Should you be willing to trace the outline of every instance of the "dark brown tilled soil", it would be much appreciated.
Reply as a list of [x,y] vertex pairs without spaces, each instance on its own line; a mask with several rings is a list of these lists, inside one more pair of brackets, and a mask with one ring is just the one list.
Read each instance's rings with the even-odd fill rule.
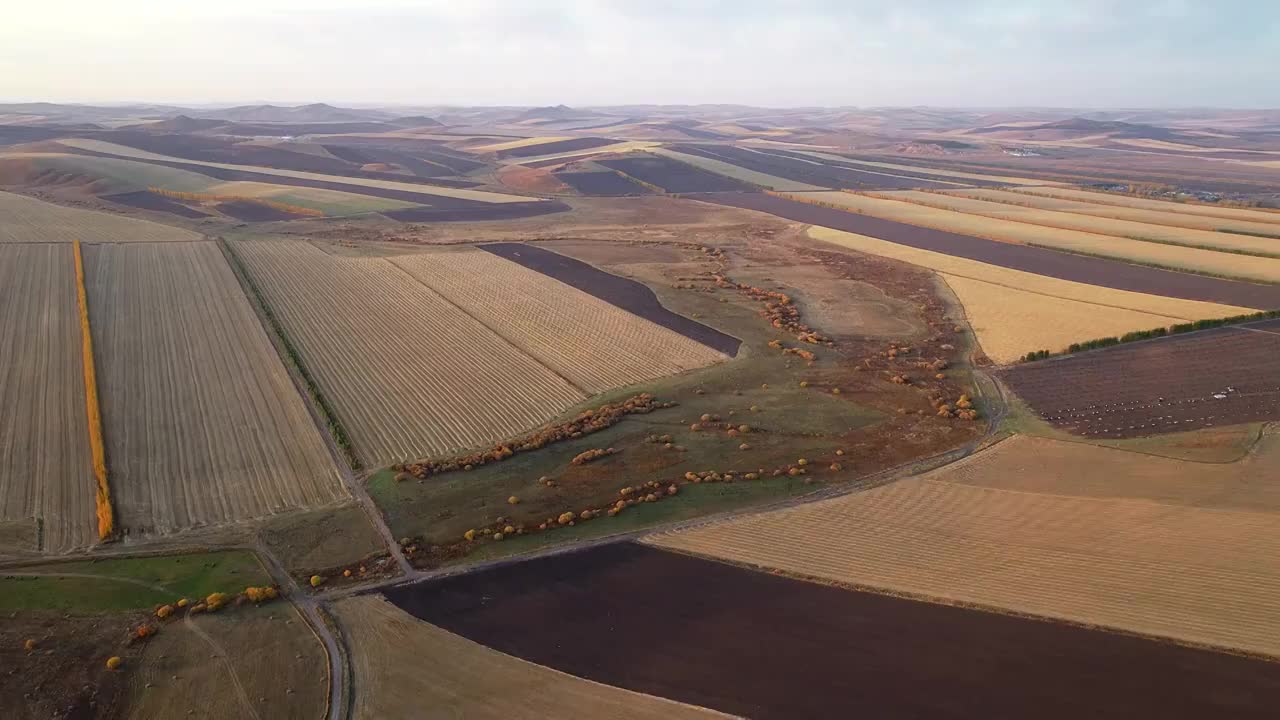
[[568,185],[581,194],[588,196],[622,196],[651,194],[650,190],[626,177],[610,171],[599,171],[595,172],[567,172],[554,174],[556,178]]
[[1056,623],[902,599],[799,581],[623,542],[388,591],[388,599],[419,618],[512,655],[597,681],[758,719],[838,718],[1131,719],[1272,718],[1280,698],[1280,665]]
[[1280,418],[1280,321],[1272,320],[1235,327],[1226,327],[1123,345],[1015,366],[1002,372],[1010,387],[1048,422],[1082,436],[1112,438],[1136,437]]
[[729,356],[736,356],[741,340],[671,311],[661,304],[655,293],[644,284],[603,271],[579,260],[538,247],[521,243],[492,243],[479,246],[483,249],[565,283],[640,317],[667,328]]
[[641,154],[632,156],[596,161],[601,165],[624,173],[639,180],[661,188],[670,193],[724,192],[751,190],[751,186],[733,179],[714,174],[674,160],[649,154]]
[[145,190],[101,196],[103,200],[119,204],[142,209],[168,213],[182,217],[195,219],[209,217],[208,213],[202,212]]
[[941,189],[954,188],[956,183],[976,187],[1006,187],[1008,183],[944,176],[927,173],[928,168],[921,168],[917,171],[908,171],[887,168],[881,169],[853,163],[826,159],[819,160],[810,156],[794,151],[771,148],[763,152],[774,155],[820,162],[827,165],[849,169],[868,176],[868,182],[875,182],[875,177],[880,177],[882,181],[892,181],[896,179],[875,174],[877,171],[894,175],[902,175],[923,180],[940,181],[924,185],[928,187],[937,187]]
[[727,193],[698,196],[694,199],[767,213],[790,220],[861,234],[900,244],[1047,276],[1099,286],[1178,298],[1215,302],[1260,309],[1280,309],[1280,285],[1256,284],[1177,272],[1023,245],[999,242],[902,223],[804,203],[761,193]]

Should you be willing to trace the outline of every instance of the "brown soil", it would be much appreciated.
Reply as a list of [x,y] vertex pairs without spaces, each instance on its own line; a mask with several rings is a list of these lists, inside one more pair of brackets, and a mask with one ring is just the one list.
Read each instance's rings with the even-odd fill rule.
[[617,544],[388,591],[389,599],[417,617],[504,652],[600,682],[756,718],[838,717],[856,707],[865,716],[905,718],[1133,718],[1270,717],[1280,696],[1280,665],[1054,623],[927,603],[804,582],[628,544]]
[[571,189],[547,169],[529,168],[517,165],[512,165],[501,168],[497,174],[498,182],[507,187],[520,192],[545,193],[551,194],[560,193],[568,193]]

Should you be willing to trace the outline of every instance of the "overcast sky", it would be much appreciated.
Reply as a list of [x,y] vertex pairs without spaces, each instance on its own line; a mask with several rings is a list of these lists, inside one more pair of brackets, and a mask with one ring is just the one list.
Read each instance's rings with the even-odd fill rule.
[[879,105],[1142,107],[1189,106],[1280,107],[1280,0],[601,0],[167,0],[11,0],[0,14],[0,100],[210,102],[252,101],[502,105],[665,103],[741,103],[770,106]]

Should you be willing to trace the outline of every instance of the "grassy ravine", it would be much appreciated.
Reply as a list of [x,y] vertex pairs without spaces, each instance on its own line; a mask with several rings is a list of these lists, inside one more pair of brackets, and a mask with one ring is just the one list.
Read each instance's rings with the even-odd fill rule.
[[281,323],[247,270],[232,244],[224,238],[218,239],[235,274],[251,292],[253,302],[258,306],[282,345],[289,362],[302,379],[311,397],[324,416],[329,431],[351,469],[358,472],[362,466],[348,435],[336,413],[321,391],[319,386],[307,368],[300,353],[290,339]]
[[[238,592],[249,586],[270,585],[272,581],[252,552],[239,550],[201,554],[173,555],[132,558],[110,558],[20,567],[0,571],[0,612],[47,610],[80,613],[88,613],[151,609],[160,604],[171,603],[182,597],[201,598],[213,592]],[[84,575],[96,577],[24,577],[23,573]]]
[[1025,363],[1057,356],[1072,354],[1171,335],[1181,334],[1220,327],[1244,324],[1269,319],[1280,318],[1280,310],[1273,310],[1244,315],[1213,319],[1204,319],[1188,323],[1177,324],[1167,327],[1160,327],[1147,330],[1133,331],[1119,337],[1105,337],[1071,344],[1066,351],[1054,353],[1046,350],[1032,351],[1023,356],[1020,361]]

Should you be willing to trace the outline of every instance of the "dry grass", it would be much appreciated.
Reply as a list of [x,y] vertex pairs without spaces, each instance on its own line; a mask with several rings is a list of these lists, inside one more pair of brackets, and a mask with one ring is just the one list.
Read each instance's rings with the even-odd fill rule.
[[775,176],[741,167],[724,161],[679,152],[663,148],[653,148],[649,152],[659,155],[720,175],[758,186],[780,191],[806,191],[823,190],[827,188]]
[[8,245],[0,244],[0,409],[5,419],[0,422],[0,521],[43,520],[43,543],[46,550],[57,552],[90,546],[96,538],[94,478],[86,420],[80,324],[71,244]]
[[500,152],[500,151],[533,146],[574,139],[574,136],[539,136],[475,146],[466,148],[468,152],[480,154]]
[[199,240],[200,236],[193,232],[152,222],[107,213],[63,207],[24,196],[0,191],[0,243],[46,243],[53,242],[70,243],[78,239],[87,243],[100,242],[124,243],[128,242],[186,241]]
[[470,720],[514,720],[557,717],[612,718],[623,720],[726,717],[719,713],[581,679],[498,652],[414,618],[381,597],[368,595],[341,600],[333,606],[351,648],[354,683],[354,719],[359,720],[392,720],[424,717],[424,708],[434,717],[464,717]]
[[[1280,232],[1276,229],[1280,222],[1280,213],[1258,210],[1166,201],[1105,192],[1084,190],[1068,187],[1043,187],[1039,188],[1016,188],[1019,194],[1056,198],[1095,204],[1098,212],[1114,212],[1106,208],[1114,207],[1140,209],[1182,215],[1216,218],[1211,221],[1213,228],[1227,227],[1249,231]],[[1174,217],[1169,221],[1193,222],[1188,218]],[[1234,220],[1238,223],[1225,223],[1224,220]],[[1188,227],[1203,227],[1200,225],[1188,225]]]
[[169,533],[196,526],[233,522],[335,502],[346,496],[321,435],[216,243],[202,243],[88,246],[85,255],[90,308],[117,521],[128,532]]
[[1156,296],[1084,284],[1015,270],[827,228],[809,228],[810,237],[861,252],[894,259],[938,271],[958,295],[986,353],[1000,363],[1036,349],[1062,350],[1072,342],[1106,335],[1163,326],[1196,319],[1223,317],[1252,311],[1246,308]]
[[554,279],[482,250],[394,256],[390,261],[537,360],[588,393],[593,394],[700,367],[726,359],[723,354]]
[[334,257],[304,242],[265,241],[237,243],[237,251],[350,435],[358,456],[369,467],[460,450],[505,438],[542,423],[586,397],[585,393],[383,257]]
[[450,197],[492,203],[530,202],[540,200],[535,198],[482,191],[382,180],[315,173],[257,166],[199,161],[163,155],[103,141],[77,138],[57,141],[64,145],[121,157],[177,163],[197,167],[201,166],[254,172],[259,174],[336,182],[358,187],[371,187],[389,189],[420,194],[427,198],[434,196]]
[[[1199,465],[1083,445],[1019,437],[925,476],[830,500],[654,538],[653,544],[834,581],[993,607],[1251,652],[1280,655],[1280,567],[1273,561],[1280,551],[1280,520],[1274,491],[1261,487],[1277,468],[1274,443],[1265,453],[1235,466]],[[1223,509],[1220,499],[1243,486],[1252,486],[1256,499],[1246,508]]]
[[1066,230],[928,207],[912,203],[844,192],[806,193],[802,199],[826,202],[874,217],[1004,242],[1033,245],[1169,268],[1181,269],[1227,277],[1280,283],[1280,259],[1263,258],[1154,243],[1070,230]]
[[[1144,237],[1167,238],[1175,242],[1179,238],[1196,238],[1192,244],[1211,245],[1228,249],[1275,254],[1280,252],[1280,244],[1273,240],[1220,232],[1214,232],[1222,228],[1234,228],[1249,232],[1252,225],[1259,233],[1266,229],[1265,225],[1187,213],[1109,205],[1013,191],[984,189],[947,191],[947,195],[960,196],[1000,203],[1010,203],[1009,209],[1031,211],[1031,208],[1068,214],[1077,222],[1091,218],[1141,223],[1144,229],[1139,234]],[[1194,232],[1195,236],[1168,234]],[[1140,235],[1132,230],[1123,234]],[[1271,232],[1280,234],[1280,226]]]
[[[1066,205],[1083,205],[1089,209],[1089,204],[994,191],[976,190],[958,190],[944,194],[913,191],[875,192],[876,196],[1005,220],[1129,239],[1137,239],[1195,247],[1220,249],[1227,252],[1268,254],[1280,257],[1280,243],[1274,240],[1219,232],[1116,218],[1088,213],[1078,213],[1067,207],[1053,208],[1027,207],[1039,200]],[[1148,213],[1167,220],[1170,214],[1132,210],[1136,214]],[[1021,206],[1010,204],[1010,195],[1014,201],[1025,199]]]
[[941,169],[931,167],[862,160],[827,153],[813,152],[803,153],[821,159],[850,163],[869,168],[878,168],[924,174],[937,176],[1005,183],[1012,185],[1057,185],[1058,183],[1044,180],[1012,176],[983,174],[961,171]]

